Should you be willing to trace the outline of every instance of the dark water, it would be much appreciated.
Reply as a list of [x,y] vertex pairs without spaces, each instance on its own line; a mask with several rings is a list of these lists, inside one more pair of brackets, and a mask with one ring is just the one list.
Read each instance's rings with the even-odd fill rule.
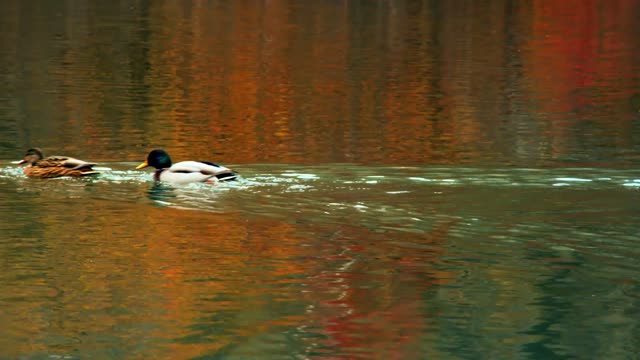
[[[640,353],[640,227],[640,28],[637,23],[640,1],[211,1],[207,2],[153,1],[5,1],[0,16],[0,287],[0,358],[10,359],[633,359]],[[208,159],[222,163],[241,173],[241,181],[216,185],[154,186],[150,172],[132,170],[156,146],[168,150],[175,160]],[[106,172],[93,179],[30,180],[12,163],[30,146],[99,162]]]

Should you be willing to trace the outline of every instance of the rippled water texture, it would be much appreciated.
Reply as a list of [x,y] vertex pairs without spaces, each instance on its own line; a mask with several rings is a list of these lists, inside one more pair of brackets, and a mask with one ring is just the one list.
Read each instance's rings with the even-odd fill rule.
[[[0,260],[0,359],[633,359],[640,353],[640,240],[638,222],[640,215],[640,54],[639,1],[275,1],[6,1],[0,14]],[[214,160],[240,173],[238,182],[178,186],[154,184],[151,170],[134,170],[152,148],[165,148],[175,160]],[[15,162],[33,145],[50,154],[63,154],[97,162],[104,173],[92,178],[43,180],[26,178]]]

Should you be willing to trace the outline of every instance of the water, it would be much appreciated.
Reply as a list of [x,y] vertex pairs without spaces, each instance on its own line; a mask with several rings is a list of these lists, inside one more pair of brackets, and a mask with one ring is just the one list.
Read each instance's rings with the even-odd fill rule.
[[[0,290],[0,359],[341,359],[512,358],[516,359],[633,358],[639,353],[640,239],[637,223],[640,216],[640,126],[638,1],[492,2],[395,1],[97,2],[7,2],[0,16],[0,75],[5,89],[0,95]],[[164,147],[175,160],[204,159],[219,162],[240,173],[240,181],[211,185],[199,184],[177,187],[153,183],[151,172],[134,170],[151,148]],[[27,179],[14,164],[29,146],[99,162],[105,173],[91,179]]]

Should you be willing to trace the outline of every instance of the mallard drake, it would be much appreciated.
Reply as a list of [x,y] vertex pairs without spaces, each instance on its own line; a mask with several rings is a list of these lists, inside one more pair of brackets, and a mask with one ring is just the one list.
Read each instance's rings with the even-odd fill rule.
[[66,156],[50,156],[45,158],[41,150],[37,148],[30,148],[25,154],[23,160],[17,162],[18,165],[27,164],[24,168],[24,174],[29,177],[40,178],[53,178],[67,176],[77,177],[100,174],[91,168],[97,163],[92,163]]
[[136,167],[136,169],[141,169],[152,165],[156,170],[154,176],[154,181],[162,181],[177,184],[184,184],[198,182],[203,182],[214,183],[218,181],[222,181],[235,180],[237,175],[230,169],[214,163],[205,161],[183,161],[173,164],[171,159],[167,152],[161,149],[157,149],[150,152],[147,157],[146,161]]

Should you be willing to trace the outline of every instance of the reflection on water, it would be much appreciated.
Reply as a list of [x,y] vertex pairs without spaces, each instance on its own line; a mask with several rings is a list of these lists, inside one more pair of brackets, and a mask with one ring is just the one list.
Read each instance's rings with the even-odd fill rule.
[[[199,359],[296,358],[315,359],[530,358],[534,359],[631,358],[638,354],[639,282],[638,245],[640,126],[638,0],[536,1],[257,1],[253,2],[7,1],[3,3],[0,37],[0,246],[0,357],[46,359]],[[175,187],[153,183],[151,172],[133,170],[152,148],[165,148],[175,160],[204,159],[225,164],[242,174],[239,182]],[[93,179],[28,179],[11,163],[32,146],[97,162],[108,170]]]
[[599,1],[553,3],[494,0],[483,4],[422,1],[304,3],[278,0],[260,4],[207,2],[187,6],[178,2],[123,2],[119,4],[61,2],[41,2],[36,6],[9,0],[3,15],[4,30],[0,37],[8,45],[0,50],[0,74],[7,90],[0,100],[3,136],[12,140],[0,152],[6,159],[34,144],[94,160],[141,160],[149,148],[164,147],[177,158],[206,158],[227,163],[316,163],[337,162],[415,165],[427,164],[510,163],[522,166],[585,163],[611,165],[628,164],[638,159],[638,148],[631,135],[638,135],[638,40],[635,16],[639,1],[616,0],[599,7]]
[[234,183],[196,184],[176,188],[151,182],[151,175],[129,170],[135,163],[106,163],[112,170],[94,179],[28,180],[10,164],[0,170],[0,189],[7,200],[0,209],[15,220],[2,223],[1,257],[6,261],[2,277],[4,321],[14,325],[3,335],[2,346],[13,354],[119,357],[190,358],[209,354],[229,358],[278,357],[393,358],[449,357],[482,357],[496,340],[510,345],[495,350],[499,356],[516,353],[526,356],[589,356],[584,338],[594,349],[609,354],[627,353],[610,344],[633,344],[637,306],[637,230],[639,172],[635,170],[577,169],[519,169],[440,167],[287,166],[283,165],[238,166],[243,177]]

